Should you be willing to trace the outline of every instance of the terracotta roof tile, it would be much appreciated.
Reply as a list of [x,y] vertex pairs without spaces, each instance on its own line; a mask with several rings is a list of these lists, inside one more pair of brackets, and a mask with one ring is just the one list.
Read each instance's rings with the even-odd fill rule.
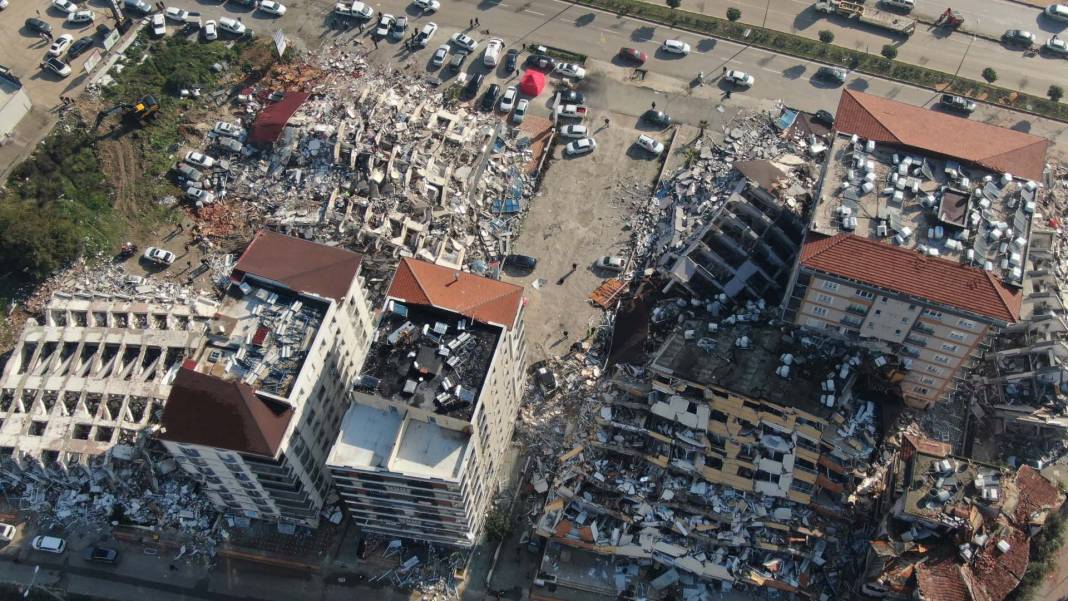
[[988,272],[977,268],[964,266],[948,259],[921,255],[916,251],[845,233],[841,233],[829,238],[811,234],[803,246],[800,259],[803,266],[942,304],[1003,322],[1012,323],[1019,319],[1022,297],[1019,291],[1012,291]]
[[1029,134],[947,114],[852,90],[844,90],[841,96],[836,115],[835,129],[843,133],[856,134],[867,139],[909,147],[972,163],[1002,173],[1006,172],[1033,180],[1041,180],[1050,140]]
[[[991,540],[980,550],[976,553],[972,564],[962,568],[962,572],[974,598],[978,600],[1001,601],[1018,586],[1025,573],[1029,561],[1030,553],[1029,537],[1025,533],[1013,526],[1003,517],[999,517],[997,526],[992,532]],[[999,540],[1003,540],[1011,546],[1006,553],[1000,552],[995,545]]]
[[523,302],[523,287],[478,276],[468,273],[405,257],[399,264],[392,280],[387,296],[408,302],[432,306],[456,312],[479,321],[501,325],[511,328],[514,324]]
[[969,595],[959,567],[952,557],[947,557],[937,560],[919,564],[916,568],[917,587],[922,599],[933,601],[969,601]]
[[161,422],[160,439],[176,442],[200,445],[272,457],[277,453],[294,410],[283,403],[266,400],[256,395],[251,387],[240,382],[226,381],[182,367],[178,372],[167,400]]
[[905,433],[904,438],[919,452],[936,457],[943,458],[949,456],[953,450],[951,444],[931,440],[919,435],[909,433]]
[[1017,492],[1017,502],[1013,516],[1014,522],[1021,527],[1026,527],[1031,523],[1034,515],[1045,511],[1059,508],[1064,503],[1064,496],[1053,483],[1032,467],[1025,465],[1018,470],[1015,481]]
[[234,267],[232,278],[239,279],[245,273],[280,283],[295,291],[309,293],[339,301],[347,294],[362,262],[362,255],[342,248],[325,245],[288,236],[262,229],[255,236]]

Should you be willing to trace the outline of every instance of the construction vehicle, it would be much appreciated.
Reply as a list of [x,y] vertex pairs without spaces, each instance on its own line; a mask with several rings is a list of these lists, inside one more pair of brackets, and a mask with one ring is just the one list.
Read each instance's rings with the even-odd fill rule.
[[861,23],[889,30],[907,37],[915,31],[916,23],[914,19],[901,15],[864,6],[861,2],[842,0],[819,0],[814,5],[814,9],[820,12],[839,15],[850,19],[854,19]]
[[957,29],[963,24],[964,20],[963,14],[951,8],[947,8],[939,17],[935,22],[934,25],[940,27],[945,27],[951,29]]
[[142,126],[158,112],[160,108],[159,103],[154,96],[148,95],[131,104],[127,103],[121,103],[111,108],[99,112],[93,130],[95,131],[106,118],[121,111],[123,115],[123,120],[129,126]]

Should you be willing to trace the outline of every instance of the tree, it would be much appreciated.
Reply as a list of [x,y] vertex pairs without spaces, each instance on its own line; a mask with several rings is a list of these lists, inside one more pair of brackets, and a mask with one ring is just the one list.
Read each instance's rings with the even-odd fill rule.
[[485,527],[486,537],[490,540],[496,541],[505,539],[512,531],[512,526],[506,511],[504,508],[496,507],[486,516]]
[[1058,85],[1051,85],[1047,91],[1047,95],[1051,100],[1055,102],[1059,102],[1064,95],[1064,91],[1062,87]]
[[740,9],[733,7],[727,9],[726,14],[729,21],[734,22],[738,21],[741,17],[741,13]]
[[666,0],[667,5],[673,10],[679,8],[681,5],[681,0]]
[[999,78],[996,72],[992,67],[988,67],[983,70],[981,74],[984,79],[989,83],[995,82]]
[[882,47],[881,52],[882,56],[890,60],[894,60],[898,55],[898,51],[897,47],[891,44],[887,44]]
[[829,30],[821,30],[818,34],[819,40],[825,44],[830,44],[834,41],[835,37],[834,33]]

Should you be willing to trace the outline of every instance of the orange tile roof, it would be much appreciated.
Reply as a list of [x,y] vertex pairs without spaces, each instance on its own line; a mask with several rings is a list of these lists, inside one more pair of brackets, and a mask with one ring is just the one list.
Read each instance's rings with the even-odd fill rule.
[[952,557],[946,557],[939,560],[917,564],[916,569],[917,587],[923,599],[942,601],[969,601],[969,595],[958,565]]
[[914,148],[971,163],[1002,173],[1008,173],[1033,180],[1040,180],[1046,161],[1046,153],[1051,141],[1041,137],[947,114],[852,90],[844,90],[841,96],[836,115],[835,129],[842,133],[855,134],[867,139]]
[[1024,465],[1018,470],[1015,480],[1017,492],[1017,503],[1012,517],[1015,523],[1022,528],[1028,526],[1036,516],[1048,511],[1057,509],[1064,503],[1065,497],[1053,483],[1038,471],[1028,465]]
[[362,255],[339,247],[329,246],[261,229],[255,236],[234,267],[232,278],[239,279],[246,273],[280,283],[295,291],[310,293],[340,301],[348,292],[359,270],[362,260]]
[[[1005,518],[1000,516],[991,532],[993,538],[981,549],[976,552],[972,563],[961,568],[962,575],[974,599],[978,601],[1002,601],[1018,586],[1024,575],[1030,559],[1030,548],[1029,537],[1019,529],[1009,524]],[[1009,544],[1009,550],[1003,553],[997,549],[996,543],[1002,540]]]
[[925,256],[913,250],[899,247],[847,233],[840,233],[831,237],[810,234],[802,249],[800,262],[806,268],[836,275],[959,309],[1006,323],[1018,322],[1022,301],[1021,293],[1010,289],[988,272],[977,268],[965,266],[945,258]]
[[390,297],[412,303],[431,306],[452,311],[482,322],[497,324],[511,328],[514,324],[523,302],[523,287],[405,257],[398,266],[387,294]]

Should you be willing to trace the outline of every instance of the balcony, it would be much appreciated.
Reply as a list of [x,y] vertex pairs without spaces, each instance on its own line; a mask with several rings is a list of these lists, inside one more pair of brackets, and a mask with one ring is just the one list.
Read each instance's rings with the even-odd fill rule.
[[920,347],[927,347],[927,339],[923,338],[916,337],[911,334],[905,338],[904,343]]
[[850,304],[846,309],[847,312],[862,316],[866,316],[869,310],[869,307],[862,305],[854,304]]
[[913,329],[918,332],[929,335],[935,335],[935,330],[923,322],[917,321],[914,326]]
[[854,328],[858,328],[863,324],[863,320],[850,316],[846,316],[841,319],[840,322],[843,325]]

